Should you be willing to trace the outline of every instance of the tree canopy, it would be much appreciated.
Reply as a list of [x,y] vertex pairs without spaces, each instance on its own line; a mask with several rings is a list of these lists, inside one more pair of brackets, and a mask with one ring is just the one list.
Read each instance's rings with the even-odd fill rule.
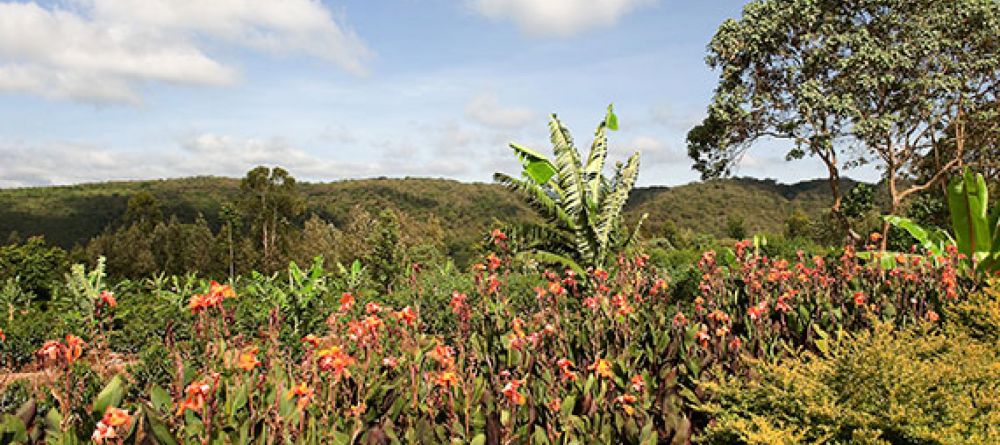
[[[1000,65],[998,49],[1000,30],[1000,3],[993,0],[780,0],[760,0],[746,6],[741,17],[723,22],[709,45],[708,65],[719,71],[719,82],[705,120],[688,134],[689,154],[704,178],[728,175],[752,144],[766,138],[793,142],[785,157],[790,160],[814,155],[822,160],[829,171],[835,211],[839,213],[840,193],[838,186],[840,170],[874,162],[884,173],[893,213],[905,197],[940,183],[945,175],[968,160],[967,129],[980,128],[985,113],[995,113]],[[934,169],[922,182],[914,182],[920,161],[936,154]],[[940,149],[949,139],[954,149],[948,151]]]

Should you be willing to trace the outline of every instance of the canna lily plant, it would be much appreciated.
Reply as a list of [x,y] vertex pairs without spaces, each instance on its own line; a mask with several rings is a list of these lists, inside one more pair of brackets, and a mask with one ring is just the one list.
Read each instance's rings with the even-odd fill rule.
[[639,152],[634,153],[624,164],[617,163],[613,177],[609,178],[603,174],[608,152],[607,130],[618,130],[617,118],[609,104],[606,116],[597,128],[588,156],[582,157],[569,132],[554,114],[550,116],[549,127],[554,157],[550,159],[534,150],[516,143],[509,144],[523,165],[522,177],[518,178],[499,172],[493,176],[496,181],[523,197],[546,224],[528,224],[512,229],[512,236],[518,238],[524,253],[543,263],[556,263],[583,275],[585,268],[600,268],[609,265],[618,253],[627,249],[636,239],[641,220],[630,233],[622,222],[622,210],[637,179],[639,167]]

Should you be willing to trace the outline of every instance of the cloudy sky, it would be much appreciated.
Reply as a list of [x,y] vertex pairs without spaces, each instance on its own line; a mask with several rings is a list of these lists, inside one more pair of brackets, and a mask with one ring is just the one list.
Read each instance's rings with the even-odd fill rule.
[[[743,1],[727,0],[189,0],[0,1],[0,187],[205,175],[240,176],[255,165],[282,165],[302,180],[319,181],[378,176],[426,176],[488,182],[494,170],[513,172],[519,168],[505,144],[512,140],[548,151],[545,115],[558,112],[580,142],[588,141],[607,104],[614,101],[622,129],[610,137],[616,158],[635,150],[642,151],[641,185],[674,185],[698,179],[685,153],[684,134],[702,117],[717,77],[703,63],[706,44],[721,21],[739,14]],[[742,162],[741,175],[776,178],[786,182],[823,176],[821,165],[814,159],[785,164],[781,146],[756,151]]]

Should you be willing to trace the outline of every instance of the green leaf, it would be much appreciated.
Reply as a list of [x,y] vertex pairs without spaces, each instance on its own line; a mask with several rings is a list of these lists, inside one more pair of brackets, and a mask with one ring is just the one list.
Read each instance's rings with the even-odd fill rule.
[[484,445],[486,441],[486,437],[484,433],[479,433],[470,441],[470,445]]
[[569,395],[563,399],[561,403],[560,412],[562,416],[567,417],[571,415],[575,407],[576,401],[575,395]]
[[166,390],[158,385],[154,385],[150,390],[150,400],[152,403],[153,407],[162,412],[168,412],[172,404],[172,398]]
[[967,169],[962,177],[955,178],[948,186],[948,202],[955,236],[959,251],[972,258],[977,252],[987,252],[991,250],[992,239],[990,231],[987,203],[988,198],[985,180],[981,174],[974,174]]
[[23,421],[19,418],[13,415],[5,414],[2,419],[2,423],[0,423],[0,439],[3,439],[4,443],[28,443],[28,438],[27,429]]
[[548,159],[543,155],[531,149],[515,143],[508,144],[514,151],[516,155],[523,165],[525,174],[536,183],[540,185],[546,184],[556,173],[556,169]]
[[605,120],[608,129],[615,131],[619,129],[617,116],[613,111],[613,104],[609,104],[606,115]]
[[95,415],[102,416],[108,407],[112,406],[116,407],[120,404],[125,392],[125,383],[120,376],[116,375],[111,380],[99,393],[95,398],[93,404],[93,411]]
[[159,445],[177,445],[177,441],[171,433],[169,429],[153,408],[147,405],[143,405],[142,410],[145,419],[149,427],[149,431]]

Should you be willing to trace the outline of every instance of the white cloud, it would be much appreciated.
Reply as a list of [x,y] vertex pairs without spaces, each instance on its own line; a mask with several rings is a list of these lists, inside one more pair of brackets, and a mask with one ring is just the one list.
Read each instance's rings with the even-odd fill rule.
[[473,98],[466,106],[465,110],[466,116],[478,123],[491,127],[496,127],[510,129],[520,128],[531,122],[535,117],[535,113],[531,110],[527,108],[521,107],[502,106],[497,96],[491,93],[484,93]]
[[640,135],[633,138],[628,144],[621,146],[612,143],[612,148],[611,152],[612,156],[611,162],[622,161],[636,151],[640,152],[640,164],[644,167],[649,167],[657,165],[679,163],[688,163],[684,153],[674,150],[665,142],[661,139],[652,136],[644,135]]
[[545,36],[569,36],[588,29],[613,25],[623,16],[637,9],[654,4],[658,0],[471,0],[473,8],[480,13],[492,19],[514,21],[526,34]]
[[193,0],[71,0],[72,8],[56,6],[44,7],[34,3],[0,3],[0,91],[26,92],[47,97],[100,103],[105,102],[137,103],[141,101],[140,87],[148,82],[200,85],[225,85],[233,83],[238,76],[234,69],[219,62],[202,50],[203,46],[216,42],[262,50],[302,53],[329,60],[353,73],[362,74],[369,52],[358,37],[338,24],[326,9],[312,0],[215,0],[208,2]]
[[332,61],[354,74],[363,75],[366,71],[364,61],[370,56],[370,52],[358,36],[342,26],[318,0],[141,0],[77,0],[92,5],[95,17],[102,21],[130,23],[139,26],[175,32],[193,32],[221,39],[231,43],[274,52],[300,52]]

